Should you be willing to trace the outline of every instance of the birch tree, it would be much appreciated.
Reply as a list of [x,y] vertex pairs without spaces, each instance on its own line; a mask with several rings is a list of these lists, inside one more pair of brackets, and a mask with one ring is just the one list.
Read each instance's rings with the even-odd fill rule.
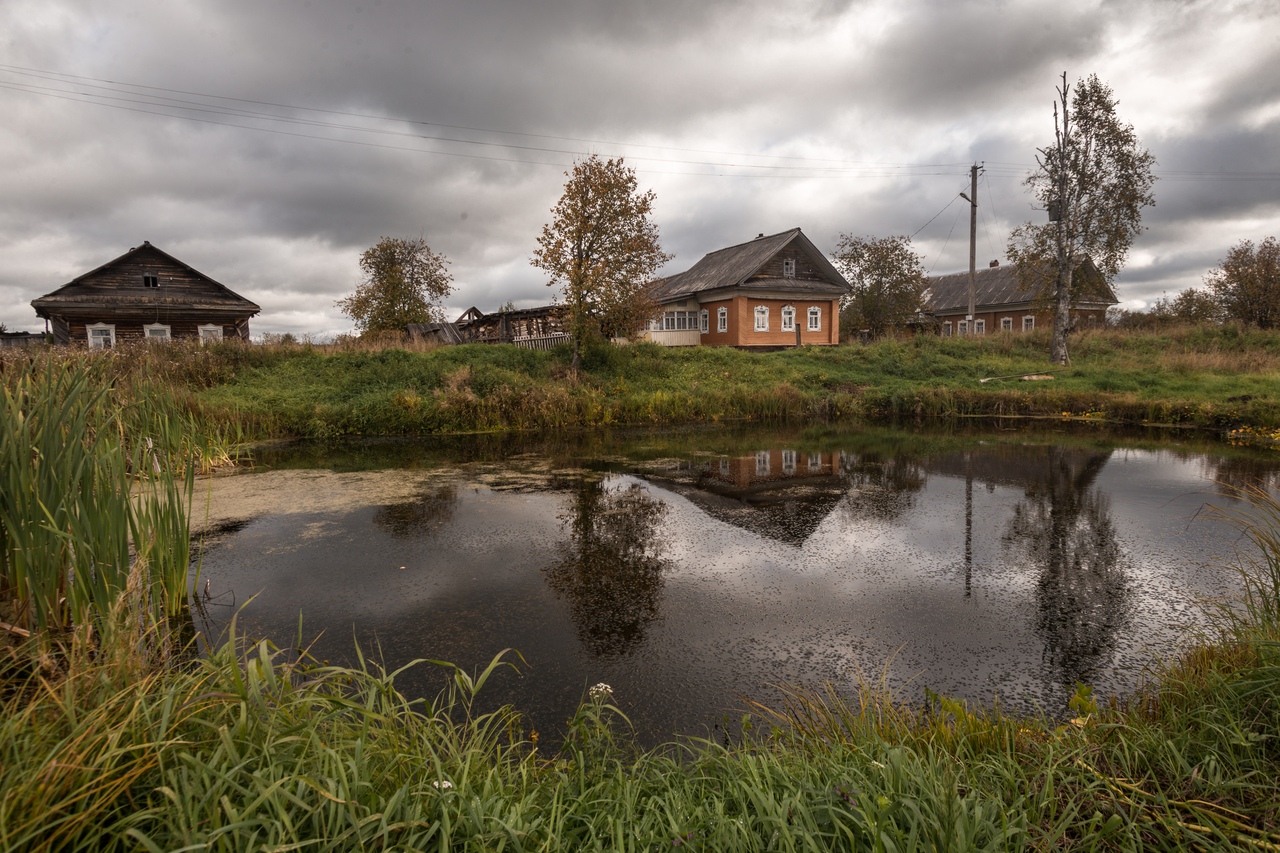
[[1016,264],[1026,290],[1041,291],[1047,284],[1054,316],[1050,360],[1056,364],[1069,364],[1067,336],[1071,329],[1070,308],[1079,294],[1080,281],[1074,275],[1089,258],[1110,284],[1122,267],[1134,238],[1141,232],[1141,210],[1154,204],[1152,169],[1156,160],[1139,142],[1133,127],[1116,117],[1117,102],[1111,90],[1093,74],[1070,87],[1064,72],[1054,107],[1054,143],[1037,151],[1037,170],[1024,181],[1050,216],[1048,224],[1025,223],[1011,234],[1007,255]]

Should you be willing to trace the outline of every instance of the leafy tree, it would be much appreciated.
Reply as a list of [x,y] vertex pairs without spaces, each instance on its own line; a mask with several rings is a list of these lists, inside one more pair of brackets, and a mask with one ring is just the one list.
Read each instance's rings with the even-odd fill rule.
[[1280,328],[1280,244],[1275,237],[1268,237],[1255,247],[1252,241],[1245,240],[1233,247],[1219,266],[1205,277],[1205,282],[1226,318],[1252,324],[1267,330]]
[[570,330],[573,336],[573,368],[579,368],[583,342],[593,335],[628,335],[640,328],[656,309],[648,293],[653,274],[672,257],[661,250],[657,225],[649,219],[655,195],[652,190],[639,193],[634,169],[626,167],[621,158],[604,160],[594,155],[575,163],[558,204],[552,209],[553,219],[543,227],[531,263],[551,276],[548,286],[562,284],[564,300],[570,311]]
[[353,294],[335,303],[362,333],[403,330],[407,324],[437,322],[444,319],[440,302],[452,292],[453,277],[447,270],[448,261],[442,255],[434,253],[423,238],[412,239],[382,237],[377,244],[362,253],[359,263],[365,277]]
[[878,239],[870,236],[860,237],[845,234],[840,236],[833,258],[834,264],[849,282],[852,289],[841,301],[841,325],[848,330],[867,329],[873,337],[880,337],[891,328],[905,325],[921,309],[921,299],[925,284],[925,271],[920,258],[912,249],[909,236],[892,236]]
[[1064,72],[1054,107],[1055,141],[1050,147],[1037,150],[1038,169],[1024,182],[1050,213],[1050,222],[1043,224],[1026,223],[1012,232],[1007,253],[1018,267],[1026,289],[1037,291],[1049,283],[1054,316],[1050,359],[1056,364],[1068,364],[1067,335],[1071,328],[1070,309],[1081,285],[1074,273],[1090,258],[1110,284],[1122,266],[1134,237],[1141,231],[1141,208],[1154,205],[1152,168],[1156,160],[1140,145],[1132,125],[1121,123],[1116,114],[1117,103],[1110,89],[1094,75],[1077,82],[1072,92]]

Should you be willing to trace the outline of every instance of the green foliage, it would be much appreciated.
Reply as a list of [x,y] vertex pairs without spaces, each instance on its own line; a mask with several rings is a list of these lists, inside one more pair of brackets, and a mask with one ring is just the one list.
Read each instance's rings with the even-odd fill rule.
[[1245,240],[1233,247],[1220,265],[1206,276],[1205,282],[1223,316],[1267,330],[1280,329],[1280,242],[1274,237],[1268,237],[1255,247],[1252,241]]
[[1038,293],[1047,282],[1029,279],[1051,275],[1054,320],[1050,359],[1055,364],[1067,364],[1067,335],[1070,323],[1069,309],[1079,296],[1086,277],[1076,275],[1086,263],[1092,263],[1109,283],[1119,273],[1135,236],[1141,231],[1141,208],[1153,205],[1154,157],[1141,147],[1132,125],[1122,123],[1116,115],[1117,102],[1112,92],[1095,74],[1077,82],[1073,93],[1064,72],[1054,107],[1055,143],[1037,152],[1038,169],[1025,181],[1035,197],[1050,213],[1050,221],[1042,224],[1026,223],[1011,233],[1007,250],[1029,289]]
[[584,342],[603,333],[605,337],[630,337],[653,313],[655,307],[648,293],[653,275],[671,256],[661,251],[658,228],[649,218],[655,196],[652,190],[639,193],[634,169],[625,166],[622,158],[605,160],[593,155],[574,164],[562,196],[552,211],[553,219],[543,227],[531,263],[551,276],[548,286],[562,285],[563,297],[570,311],[574,366],[578,367]]
[[842,234],[833,255],[834,264],[851,286],[851,290],[841,301],[841,325],[849,333],[866,329],[872,338],[879,338],[892,329],[902,329],[920,312],[922,295],[926,281],[925,271],[919,256],[912,250],[909,236],[893,236],[882,238],[864,237]]
[[444,256],[433,252],[423,238],[384,238],[363,253],[359,262],[364,278],[353,294],[335,303],[362,333],[403,332],[409,323],[429,323],[443,320],[443,315],[438,304],[452,292],[452,275],[447,272],[447,261]]

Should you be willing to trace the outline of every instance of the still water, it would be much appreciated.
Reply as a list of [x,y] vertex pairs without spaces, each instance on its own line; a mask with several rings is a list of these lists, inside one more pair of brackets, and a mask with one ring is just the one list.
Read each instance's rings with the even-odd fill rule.
[[[1240,542],[1234,529],[1205,519],[1205,506],[1238,507],[1233,489],[1260,480],[1276,487],[1280,458],[1207,444],[1179,444],[1062,428],[955,431],[708,430],[543,437],[478,437],[333,448],[298,447],[262,453],[253,472],[208,481],[200,583],[209,585],[204,628],[215,635],[237,613],[240,632],[292,647],[299,633],[317,657],[349,663],[356,644],[391,669],[423,657],[479,669],[504,648],[519,650],[518,672],[504,669],[486,689],[489,703],[511,702],[536,729],[554,735],[591,684],[607,682],[645,744],[735,727],[746,697],[770,702],[776,684],[849,685],[884,672],[906,702],[921,698],[925,688],[979,702],[1060,715],[1078,680],[1106,695],[1132,691],[1155,658],[1170,653],[1204,620],[1201,603],[1235,592],[1235,578],[1219,565]],[[396,681],[409,694],[434,695],[442,685],[440,670],[424,665]]]

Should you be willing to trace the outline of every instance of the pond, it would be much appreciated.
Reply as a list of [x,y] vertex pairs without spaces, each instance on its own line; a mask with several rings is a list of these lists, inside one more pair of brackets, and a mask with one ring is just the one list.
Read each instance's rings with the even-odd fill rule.
[[[239,632],[293,648],[299,636],[317,658],[350,663],[356,645],[391,669],[421,657],[480,669],[505,648],[519,651],[484,690],[488,703],[512,703],[540,733],[557,734],[590,685],[606,681],[645,745],[737,727],[746,698],[776,703],[775,684],[833,684],[841,690],[883,674],[905,702],[920,700],[926,688],[979,703],[1060,716],[1078,681],[1108,696],[1132,691],[1155,659],[1171,654],[1204,619],[1202,603],[1237,591],[1235,576],[1220,565],[1240,542],[1236,530],[1204,518],[1206,506],[1239,507],[1235,489],[1259,480],[1276,487],[1280,458],[1207,443],[1176,443],[1064,425],[1051,428],[833,429],[736,428],[548,436],[466,437],[334,447],[299,446],[261,452],[252,471],[204,482],[194,515],[202,521],[201,621],[210,636],[222,631],[235,613]],[[432,696],[442,687],[442,669],[419,665],[396,680],[407,694]]]

